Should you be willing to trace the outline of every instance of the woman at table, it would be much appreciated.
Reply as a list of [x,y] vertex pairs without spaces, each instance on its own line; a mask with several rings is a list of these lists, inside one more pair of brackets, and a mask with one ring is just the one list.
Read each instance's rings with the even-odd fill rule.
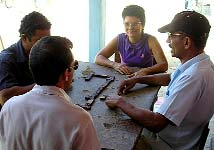
[[[130,77],[137,76],[159,73],[167,71],[168,65],[166,58],[162,49],[158,41],[154,36],[144,33],[145,19],[145,13],[143,8],[137,5],[130,5],[125,7],[122,14],[123,21],[126,33],[122,33],[117,36],[105,47],[98,53],[95,59],[95,63],[101,65],[108,67],[114,68],[114,69],[122,74],[126,74]],[[140,67],[141,69],[136,72],[132,72],[129,67]],[[109,58],[115,53],[115,61],[110,61]]]

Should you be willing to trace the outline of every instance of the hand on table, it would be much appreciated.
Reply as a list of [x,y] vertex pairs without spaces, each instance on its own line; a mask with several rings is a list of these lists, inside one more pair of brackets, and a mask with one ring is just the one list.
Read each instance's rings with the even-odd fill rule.
[[105,102],[107,106],[111,109],[113,109],[117,108],[120,102],[123,101],[124,101],[122,97],[120,96],[111,96],[110,98],[109,96]]
[[135,86],[136,82],[135,83],[134,78],[130,78],[132,79],[128,79],[121,82],[118,88],[118,95],[125,94],[132,88]]
[[114,63],[113,67],[114,69],[122,74],[128,75],[133,73],[132,72],[130,69],[128,69],[130,68],[125,65],[120,63]]
[[148,74],[144,71],[142,70],[144,69],[142,69],[138,71],[129,75],[126,76],[130,78],[134,77],[138,77],[147,75]]

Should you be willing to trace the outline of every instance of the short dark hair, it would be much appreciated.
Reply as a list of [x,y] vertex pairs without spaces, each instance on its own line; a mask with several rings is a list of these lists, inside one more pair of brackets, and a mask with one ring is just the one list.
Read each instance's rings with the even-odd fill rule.
[[29,66],[33,77],[36,84],[41,85],[48,85],[46,86],[55,85],[58,81],[60,76],[66,69],[70,67],[70,65],[74,60],[71,50],[73,46],[72,42],[68,39],[64,37],[56,36],[46,36],[37,41],[33,47],[32,47],[29,58]]
[[123,20],[124,20],[126,16],[133,16],[139,18],[142,23],[143,27],[145,24],[145,13],[144,9],[140,6],[136,5],[130,5],[128,6],[123,9],[122,16]]
[[43,30],[47,29],[48,31],[51,27],[51,24],[47,18],[45,16],[38,12],[34,11],[30,13],[24,17],[21,21],[20,30],[19,28],[20,37],[23,34],[25,34],[30,40],[32,36],[35,35],[36,30],[40,29]]

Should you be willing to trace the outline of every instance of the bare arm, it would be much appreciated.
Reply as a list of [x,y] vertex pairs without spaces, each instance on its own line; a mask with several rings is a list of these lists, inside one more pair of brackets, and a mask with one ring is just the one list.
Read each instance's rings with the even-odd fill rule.
[[138,122],[146,128],[154,132],[158,132],[162,130],[164,128],[170,123],[171,123],[167,118],[162,115],[158,113],[155,113],[151,111],[144,109],[138,108],[133,105],[128,103],[121,97],[117,97],[113,98],[114,97],[110,98],[106,101],[106,105],[111,108],[119,108],[125,113],[133,119]]
[[169,83],[171,79],[170,78],[170,74],[166,73],[158,73],[160,74],[149,75],[142,77],[136,77],[136,82],[139,83],[153,85],[167,86]]
[[4,89],[0,91],[0,102],[2,106],[8,99],[9,99],[14,96],[20,95],[25,93],[31,90],[35,84],[30,84],[32,85],[24,86],[14,86],[10,88]]
[[171,79],[170,78],[170,74],[164,73],[159,73],[161,74],[148,75],[139,77],[135,77],[122,81],[120,85],[119,84],[118,93],[120,94],[124,94],[130,89],[137,83],[152,85],[165,86],[167,86],[169,83]]
[[110,43],[98,53],[95,59],[95,63],[100,65],[113,68],[114,62],[109,60],[109,56],[110,57],[115,53],[117,44],[117,37],[116,37],[111,41],[110,42]]
[[153,66],[145,68],[143,68],[134,74],[136,76],[148,75],[151,74],[162,73],[168,70],[168,63],[163,51],[157,39],[153,36],[149,36],[148,41],[149,47],[155,59],[157,64],[156,64]]

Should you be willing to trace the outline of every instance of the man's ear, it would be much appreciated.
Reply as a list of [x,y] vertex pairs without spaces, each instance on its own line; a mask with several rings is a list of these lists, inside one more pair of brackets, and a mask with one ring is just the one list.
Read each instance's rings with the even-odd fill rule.
[[24,42],[25,41],[27,40],[27,36],[25,34],[21,34],[21,38]]
[[67,68],[64,73],[65,81],[68,81],[69,77],[71,73],[71,69],[69,68]]
[[71,72],[71,68],[66,69],[70,72]]
[[185,37],[184,40],[184,45],[185,49],[189,49],[191,47],[192,43],[192,42],[191,38],[187,37]]

